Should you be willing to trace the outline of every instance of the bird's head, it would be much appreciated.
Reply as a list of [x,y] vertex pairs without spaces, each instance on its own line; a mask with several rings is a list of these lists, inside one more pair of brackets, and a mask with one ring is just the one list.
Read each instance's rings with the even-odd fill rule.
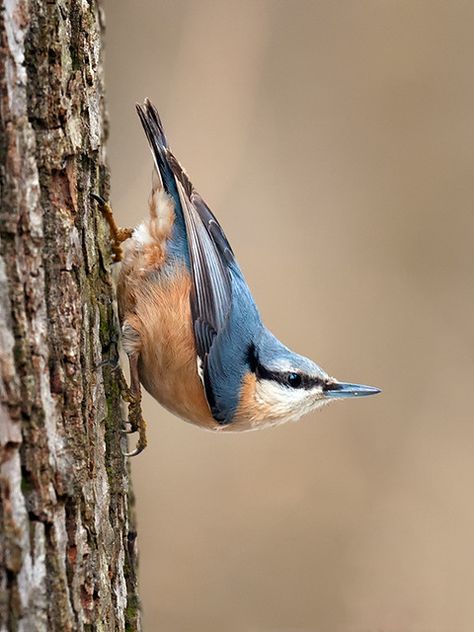
[[380,389],[370,386],[341,382],[330,376],[311,360],[288,349],[267,330],[258,342],[250,347],[248,357],[249,368],[254,375],[254,400],[256,424],[267,419],[270,424],[277,424],[296,420],[315,409],[338,399],[361,397],[379,393]]

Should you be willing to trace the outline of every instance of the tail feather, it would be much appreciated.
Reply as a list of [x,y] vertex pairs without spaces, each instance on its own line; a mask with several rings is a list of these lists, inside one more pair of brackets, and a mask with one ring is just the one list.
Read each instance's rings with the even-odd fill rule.
[[150,214],[151,220],[156,222],[159,218],[161,205],[166,207],[164,215],[168,217],[167,205],[163,203],[165,199],[163,191],[172,199],[175,218],[173,236],[169,245],[170,250],[174,248],[187,259],[188,255],[185,222],[176,179],[173,169],[173,159],[158,111],[147,98],[142,105],[137,104],[136,108],[148,141],[154,161],[155,168],[152,181],[152,192],[150,202]]
[[136,104],[136,108],[151,147],[154,152],[169,148],[168,143],[158,111],[148,98],[144,100],[144,105]]
[[169,147],[157,109],[152,104],[147,98],[143,105],[137,104],[136,108],[148,141],[157,171],[165,190],[173,199],[176,212],[180,214],[181,208],[175,178],[169,163]]
[[217,219],[204,201],[194,188],[185,171],[170,149],[166,138],[158,111],[147,98],[143,106],[137,105],[137,110],[144,128],[160,175],[166,192],[173,197],[176,211],[185,226],[186,222],[184,218],[183,209],[179,196],[177,182],[182,188],[185,196],[196,211],[222,256],[228,261],[236,265],[232,249]]

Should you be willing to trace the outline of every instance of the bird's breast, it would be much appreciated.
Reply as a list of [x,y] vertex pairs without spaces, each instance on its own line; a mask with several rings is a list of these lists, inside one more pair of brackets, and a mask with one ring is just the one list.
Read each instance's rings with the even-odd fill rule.
[[212,416],[197,369],[197,357],[190,308],[191,277],[184,265],[178,267],[173,273],[151,279],[138,291],[136,313],[139,314],[141,347],[139,358],[139,373],[141,381],[146,390],[166,408],[187,421],[212,429],[219,425]]

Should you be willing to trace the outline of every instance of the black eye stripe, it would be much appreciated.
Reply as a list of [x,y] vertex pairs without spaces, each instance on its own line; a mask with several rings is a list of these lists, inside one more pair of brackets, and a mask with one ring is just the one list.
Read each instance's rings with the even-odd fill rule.
[[[293,388],[304,389],[308,390],[313,388],[322,384],[322,382],[319,378],[302,374],[288,373],[290,374],[281,374],[286,376],[286,384]],[[296,375],[298,379],[295,381],[291,376],[293,376]]]
[[258,379],[271,380],[289,388],[298,389],[310,389],[324,384],[323,380],[319,378],[295,372],[283,372],[273,371],[265,367],[259,362],[255,347],[252,343],[247,350],[247,361],[250,371],[254,373]]

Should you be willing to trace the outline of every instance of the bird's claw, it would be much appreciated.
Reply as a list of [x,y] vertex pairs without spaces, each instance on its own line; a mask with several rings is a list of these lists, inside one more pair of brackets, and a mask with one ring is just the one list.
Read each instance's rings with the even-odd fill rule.
[[136,456],[142,452],[145,448],[146,447],[146,443],[143,445],[137,444],[136,448],[130,452],[122,452],[123,456],[126,457],[132,457]]
[[139,432],[138,442],[136,448],[130,452],[123,452],[123,456],[130,457],[135,456],[144,450],[147,444],[146,431],[146,423],[143,418],[141,406],[141,395],[133,390],[128,385],[120,365],[116,366],[117,381],[121,398],[128,403],[128,420],[124,422],[124,426],[119,432],[124,436]]
[[101,196],[95,193],[90,193],[90,197],[96,201],[100,207],[104,207],[107,203],[105,199]]
[[130,424],[130,430],[123,431],[123,434],[130,434],[139,431],[139,436],[138,441],[135,449],[130,452],[123,452],[124,456],[129,457],[135,456],[142,452],[147,445],[146,428],[146,423],[143,417],[141,407],[141,401],[138,399],[129,404],[129,419],[127,423]]
[[103,216],[109,226],[112,239],[112,244],[111,246],[113,258],[113,262],[118,262],[122,260],[123,255],[121,245],[121,243],[131,237],[133,230],[134,229],[118,227],[115,220],[111,206],[106,200],[96,193],[91,193],[90,196],[96,201]]
[[136,446],[135,449],[129,452],[122,452],[123,456],[127,457],[131,457],[136,456],[142,452],[146,447],[147,445],[147,441],[145,433],[142,437],[141,433],[140,436]]

